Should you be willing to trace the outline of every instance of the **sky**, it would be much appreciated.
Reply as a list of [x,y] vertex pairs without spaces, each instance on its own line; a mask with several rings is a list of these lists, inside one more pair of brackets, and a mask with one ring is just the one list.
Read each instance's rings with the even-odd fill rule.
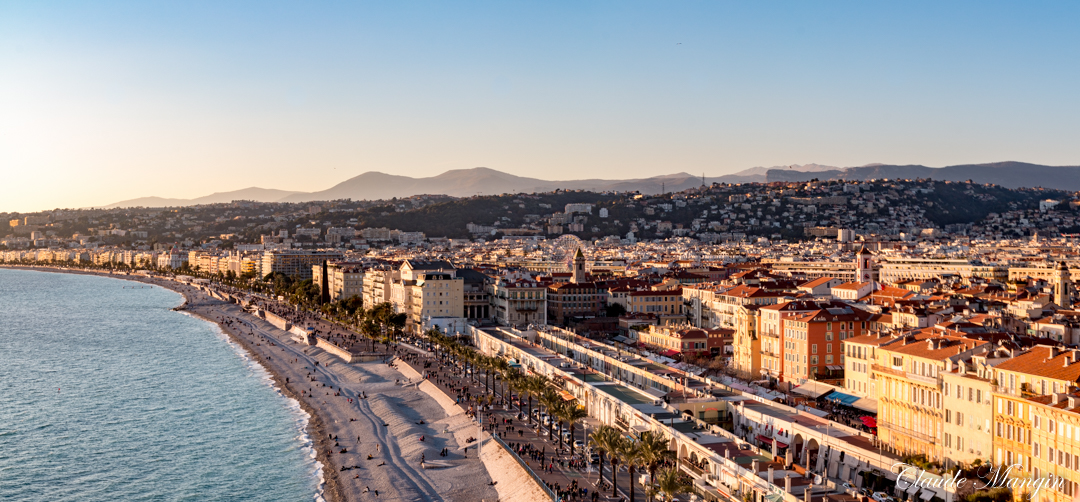
[[876,163],[940,166],[1012,160],[1054,165],[1080,165],[1080,64],[1079,2],[682,2],[590,1],[405,2],[0,1],[0,211],[25,211],[101,205],[142,196],[189,198],[252,186],[303,191],[321,190],[369,170],[420,177],[480,166],[542,179],[626,178],[685,172],[718,176],[753,167],[813,163],[844,167]]

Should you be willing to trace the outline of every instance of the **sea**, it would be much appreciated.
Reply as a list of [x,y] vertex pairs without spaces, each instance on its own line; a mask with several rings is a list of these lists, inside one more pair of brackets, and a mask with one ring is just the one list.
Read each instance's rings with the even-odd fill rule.
[[308,418],[296,401],[280,394],[264,369],[252,360],[214,324],[170,309],[182,303],[182,296],[167,289],[108,277],[0,269],[0,501],[321,501],[322,473],[306,430]]

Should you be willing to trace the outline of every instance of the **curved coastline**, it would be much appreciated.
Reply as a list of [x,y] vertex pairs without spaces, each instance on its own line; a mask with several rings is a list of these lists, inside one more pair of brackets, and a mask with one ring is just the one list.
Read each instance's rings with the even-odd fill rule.
[[329,502],[345,502],[337,472],[326,467],[332,465],[329,459],[332,445],[325,441],[325,429],[322,418],[317,411],[287,387],[282,377],[263,361],[250,342],[232,332],[219,322],[188,310],[191,300],[174,282],[135,275],[122,275],[75,269],[4,264],[0,267],[10,269],[54,273],[64,273],[80,275],[91,275],[154,285],[162,287],[181,295],[182,303],[171,310],[203,320],[212,324],[233,343],[242,348],[247,357],[265,371],[271,382],[271,386],[284,397],[296,402],[303,414],[307,416],[306,439],[314,453],[316,468],[314,474],[319,480],[319,487],[314,500]]
[[296,399],[286,387],[279,385],[273,372],[269,369],[255,357],[248,348],[235,342],[237,337],[232,336],[219,325],[196,314],[182,311],[181,306],[172,309],[203,321],[210,322],[215,325],[216,332],[246,363],[264,372],[260,376],[276,393],[290,404],[289,409],[294,406],[300,423],[299,429],[304,450],[309,450],[309,455],[315,467],[312,475],[318,479],[318,490],[315,496],[316,502],[326,502],[325,495],[326,480],[324,474],[325,466],[318,456],[318,452],[309,430],[313,414],[305,409],[303,401]]

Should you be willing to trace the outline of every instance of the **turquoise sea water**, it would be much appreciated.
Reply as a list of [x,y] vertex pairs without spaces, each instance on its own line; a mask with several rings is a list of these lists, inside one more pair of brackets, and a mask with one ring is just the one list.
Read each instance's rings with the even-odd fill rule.
[[168,309],[182,303],[179,294],[161,288],[131,289],[136,283],[100,277],[0,269],[0,500],[25,501],[299,501],[319,499],[320,476],[305,430],[306,418],[296,402],[277,393],[263,369],[249,359],[212,324]]

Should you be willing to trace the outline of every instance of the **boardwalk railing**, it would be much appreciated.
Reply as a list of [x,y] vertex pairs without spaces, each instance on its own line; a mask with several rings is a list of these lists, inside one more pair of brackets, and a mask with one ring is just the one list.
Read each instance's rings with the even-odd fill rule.
[[534,480],[550,498],[554,501],[558,500],[557,496],[537,474],[532,470],[530,466],[526,463],[496,434],[491,434],[490,437],[503,447]]

